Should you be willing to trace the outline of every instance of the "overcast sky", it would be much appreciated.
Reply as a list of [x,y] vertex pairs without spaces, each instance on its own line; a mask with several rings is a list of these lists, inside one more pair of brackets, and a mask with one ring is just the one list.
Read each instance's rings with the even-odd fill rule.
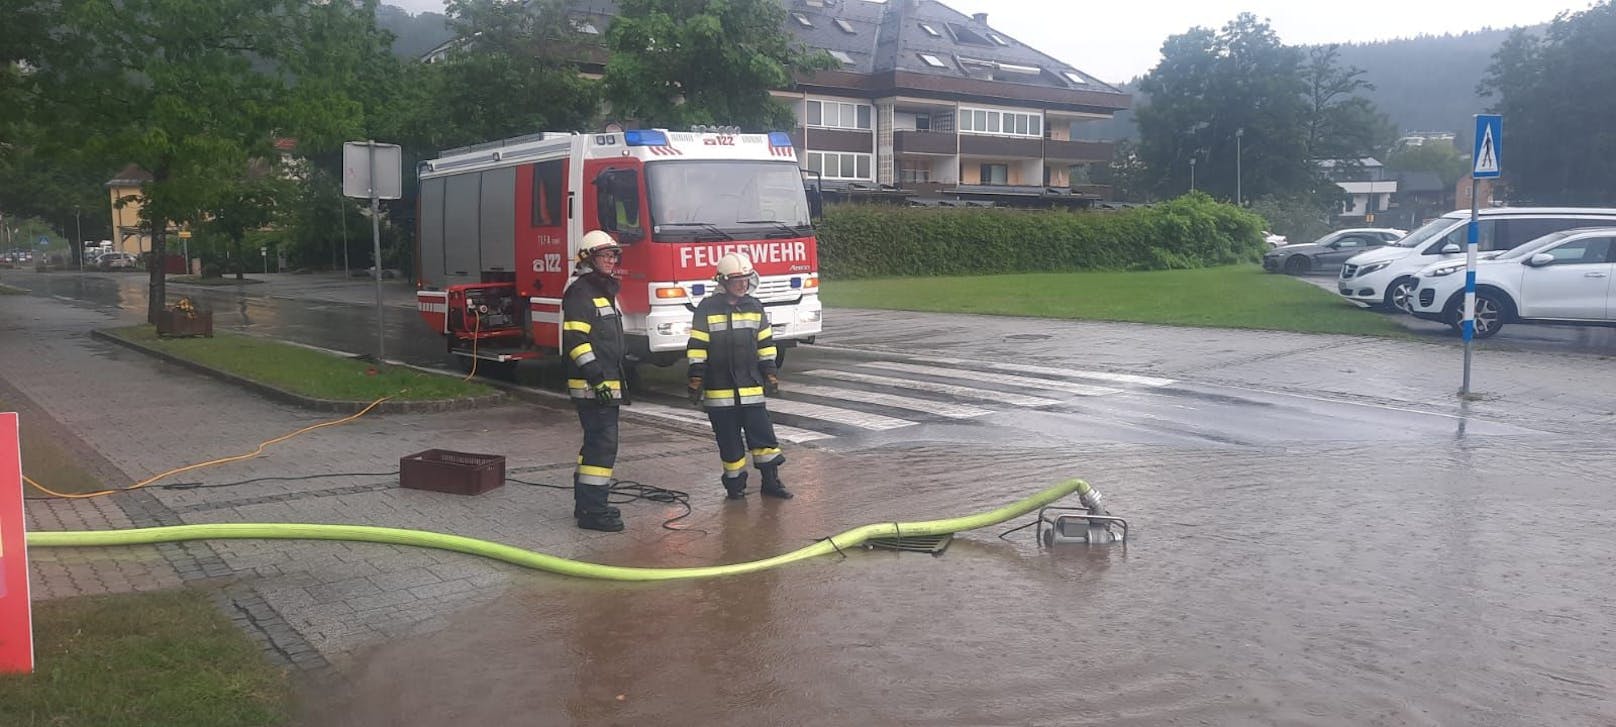
[[[1073,0],[945,0],[946,4],[964,13],[989,12],[989,24],[1002,32],[1104,80],[1118,84],[1148,71],[1158,62],[1160,46],[1167,37],[1197,25],[1218,28],[1244,10],[1269,19],[1284,43],[1293,44],[1363,41],[1544,23],[1560,11],[1586,9],[1588,0],[1361,0],[1343,3],[1319,3],[1290,0],[1142,0],[1090,3]],[[442,0],[382,0],[413,12],[442,11]]]

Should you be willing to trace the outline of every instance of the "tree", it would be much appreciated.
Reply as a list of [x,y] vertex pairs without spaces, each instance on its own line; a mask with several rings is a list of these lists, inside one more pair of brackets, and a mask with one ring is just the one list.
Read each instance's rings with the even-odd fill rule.
[[1609,39],[1616,36],[1616,3],[1606,0],[1582,12],[1558,15],[1540,39],[1524,31],[1517,31],[1499,48],[1478,91],[1496,100],[1491,110],[1504,116],[1506,137],[1511,141],[1502,167],[1513,200],[1552,204],[1616,204],[1616,132],[1607,121],[1616,115],[1616,48]]
[[1336,159],[1357,159],[1373,155],[1389,147],[1395,138],[1395,128],[1378,112],[1370,101],[1358,94],[1374,90],[1374,85],[1364,79],[1365,71],[1356,67],[1342,67],[1339,56],[1339,45],[1310,47],[1303,73],[1306,90],[1306,143],[1308,158],[1313,160]]
[[1307,152],[1308,109],[1304,100],[1307,87],[1301,71],[1301,51],[1283,45],[1268,24],[1245,12],[1218,31],[1198,27],[1169,38],[1162,47],[1163,59],[1139,84],[1151,102],[1135,112],[1140,131],[1139,155],[1150,170],[1152,186],[1161,196],[1173,196],[1188,190],[1189,158],[1196,158],[1197,188],[1219,198],[1234,199],[1237,185],[1237,142],[1239,147],[1239,173],[1242,196],[1248,199],[1318,187],[1317,174]]
[[31,123],[59,138],[82,140],[82,152],[111,164],[136,163],[154,177],[142,189],[142,218],[151,231],[156,264],[152,265],[148,319],[154,322],[165,303],[164,261],[170,224],[205,220],[242,178],[252,159],[274,159],[273,139],[280,134],[302,135],[316,144],[328,144],[362,129],[363,95],[354,88],[379,46],[385,59],[385,37],[373,28],[375,1],[322,3],[276,0],[14,0],[26,6],[53,8],[48,32],[25,59],[32,70],[26,93]]
[[1470,163],[1452,144],[1433,140],[1419,145],[1402,147],[1389,154],[1385,162],[1386,169],[1390,171],[1416,171],[1431,172],[1437,174],[1444,188],[1448,190],[1454,189],[1457,182],[1470,171]]
[[1136,144],[1128,140],[1123,140],[1116,143],[1112,160],[1104,165],[1096,165],[1091,179],[1094,183],[1111,187],[1110,197],[1115,200],[1125,202],[1147,202],[1152,201],[1149,191],[1147,169],[1139,158]]
[[804,50],[784,28],[789,19],[784,6],[775,0],[621,0],[618,14],[607,33],[606,96],[615,115],[653,125],[679,129],[693,124],[733,125],[749,129],[783,129],[795,124],[793,111],[772,97],[769,91],[790,87],[795,73],[829,67],[829,56]]

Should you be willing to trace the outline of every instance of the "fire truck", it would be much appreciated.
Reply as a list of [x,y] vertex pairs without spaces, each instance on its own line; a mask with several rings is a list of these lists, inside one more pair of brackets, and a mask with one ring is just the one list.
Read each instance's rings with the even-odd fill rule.
[[544,133],[451,150],[420,164],[416,283],[419,315],[464,365],[510,364],[560,353],[563,293],[572,277],[578,241],[588,229],[607,230],[622,246],[620,303],[630,359],[666,366],[683,358],[695,305],[717,290],[711,278],[718,259],[729,252],[747,253],[761,278],[754,295],[764,303],[781,351],[800,342],[812,343],[822,326],[816,241],[812,225],[821,207],[818,183],[800,171],[789,135],[779,132],[750,134],[726,131],[629,130],[594,134]]

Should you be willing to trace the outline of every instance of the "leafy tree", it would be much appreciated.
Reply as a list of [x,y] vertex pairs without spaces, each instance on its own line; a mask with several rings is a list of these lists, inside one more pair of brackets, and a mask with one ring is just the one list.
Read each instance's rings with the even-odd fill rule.
[[1616,134],[1608,120],[1616,116],[1616,46],[1609,42],[1616,34],[1616,3],[1606,0],[1582,12],[1558,15],[1540,39],[1520,30],[1512,34],[1496,54],[1478,91],[1496,100],[1491,110],[1504,116],[1505,133],[1510,142],[1503,169],[1513,199],[1548,204],[1616,204]]
[[1138,85],[1151,101],[1135,112],[1141,135],[1139,154],[1151,171],[1152,185],[1158,194],[1168,197],[1189,190],[1189,158],[1196,157],[1197,188],[1219,198],[1234,199],[1237,191],[1237,143],[1241,196],[1247,199],[1317,187],[1317,175],[1308,157],[1306,127],[1308,119],[1300,50],[1283,45],[1268,24],[1245,12],[1218,31],[1198,27],[1169,38],[1162,47],[1163,59]]
[[1121,140],[1115,144],[1113,157],[1110,162],[1104,165],[1095,165],[1091,180],[1096,184],[1105,185],[1111,188],[1111,198],[1122,202],[1147,202],[1152,201],[1148,184],[1148,171],[1139,156],[1136,143],[1128,140]]
[[1437,173],[1445,189],[1451,190],[1461,178],[1470,172],[1470,162],[1450,143],[1428,141],[1420,145],[1403,147],[1395,150],[1386,158],[1385,167],[1391,171],[1421,171]]
[[789,87],[795,73],[829,67],[827,54],[809,52],[795,42],[785,26],[789,19],[784,6],[775,0],[623,0],[606,37],[610,54],[605,73],[606,97],[616,115],[652,125],[679,129],[693,124],[734,125],[749,129],[781,129],[796,123],[790,109],[770,96],[770,90]]
[[[273,139],[280,134],[300,135],[315,144],[330,144],[361,129],[364,95],[353,88],[388,40],[373,28],[374,1],[321,3],[278,0],[14,0],[25,5],[49,9],[50,29],[26,59],[32,71],[26,92],[31,121],[54,137],[80,140],[83,153],[108,163],[135,162],[154,177],[142,189],[142,217],[151,230],[156,259],[165,259],[169,224],[199,222],[216,206],[228,206],[228,193],[241,181],[251,159],[274,159]],[[162,265],[153,265],[148,316],[153,321],[166,302]]]
[[1338,44],[1308,48],[1306,64],[1303,69],[1307,101],[1306,141],[1309,159],[1356,159],[1374,154],[1390,147],[1395,137],[1395,128],[1378,112],[1370,101],[1359,94],[1374,90],[1374,85],[1365,80],[1362,68],[1341,65]]

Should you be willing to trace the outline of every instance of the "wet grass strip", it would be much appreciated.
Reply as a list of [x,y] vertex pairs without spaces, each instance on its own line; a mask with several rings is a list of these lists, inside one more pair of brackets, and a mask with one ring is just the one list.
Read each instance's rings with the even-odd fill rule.
[[1408,337],[1406,330],[1384,316],[1363,310],[1333,294],[1308,283],[1245,265],[1202,269],[1165,271],[1045,273],[960,277],[929,277],[826,281],[821,291],[827,305],[834,307],[985,314],[1337,334]]
[[222,614],[208,594],[190,589],[139,594],[76,597],[35,604],[36,672],[31,675],[0,675],[0,723],[12,727],[102,727],[112,725],[164,725],[168,727],[249,727],[285,724],[290,712],[291,690],[286,672],[266,662],[257,646]]
[[216,333],[214,338],[159,338],[152,326],[143,325],[111,330],[106,332],[161,351],[301,395],[327,400],[368,401],[390,395],[401,401],[426,401],[490,395],[495,390],[485,385],[399,366],[379,366],[362,360],[335,355],[270,340],[226,333]]

